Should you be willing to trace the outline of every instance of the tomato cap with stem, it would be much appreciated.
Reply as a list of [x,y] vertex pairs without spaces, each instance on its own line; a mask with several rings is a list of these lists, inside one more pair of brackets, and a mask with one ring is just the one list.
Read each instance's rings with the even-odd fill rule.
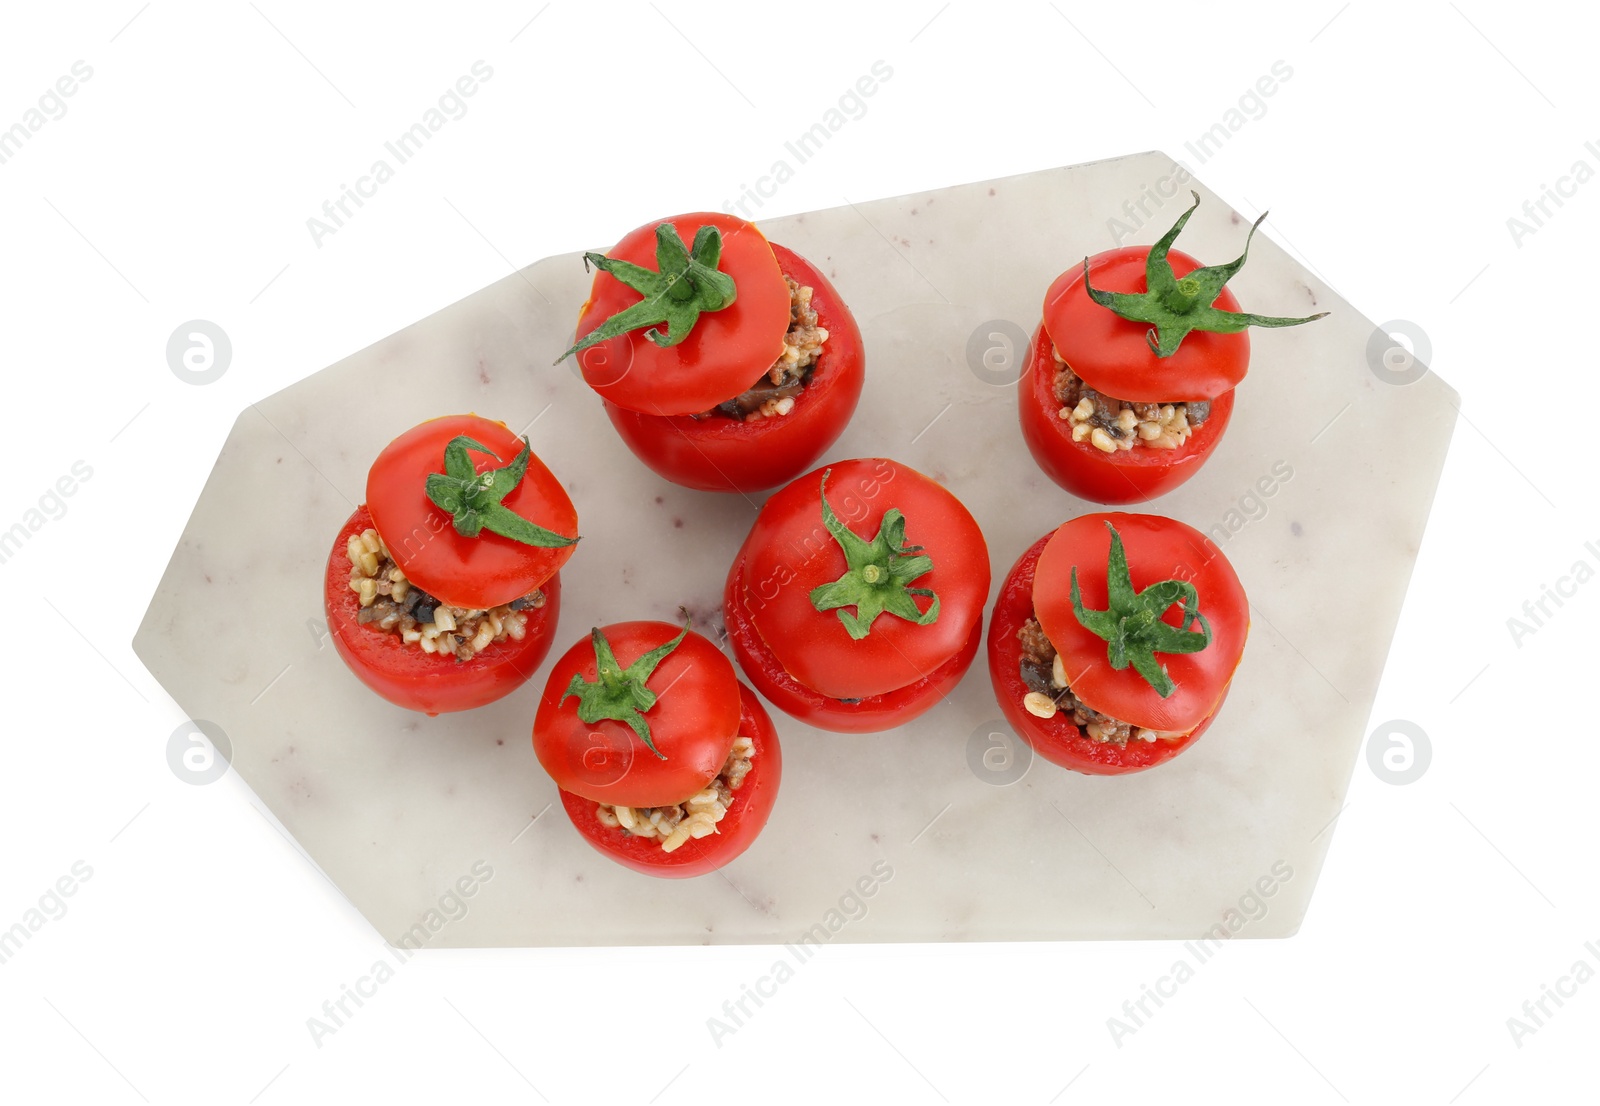
[[[555,365],[572,354],[632,330],[650,326],[644,336],[662,348],[678,345],[687,337],[702,312],[719,311],[735,301],[738,292],[731,276],[718,270],[722,249],[721,230],[705,224],[697,229],[692,249],[686,249],[677,229],[667,221],[656,226],[658,271],[593,252],[584,253],[584,261],[611,275],[645,298],[613,315],[556,359]],[[654,324],[666,323],[669,329],[664,335]]]
[[[809,261],[778,243],[768,241],[778,278],[770,296],[775,310],[770,329],[773,345],[751,345],[738,376],[728,378],[716,395],[702,394],[706,404],[690,414],[665,415],[651,409],[657,393],[652,389],[632,399],[602,400],[608,418],[633,455],[663,478],[697,490],[753,492],[781,485],[812,469],[843,430],[857,406],[865,381],[865,356],[860,329],[829,279]],[[790,295],[784,277],[813,290],[811,309],[829,336],[793,409],[786,416],[753,420],[699,417],[710,407],[734,397],[771,369],[790,321]],[[697,333],[710,321],[725,322],[729,312],[751,309],[763,297],[759,267],[754,281],[742,271],[733,274],[740,287],[739,302],[724,312],[702,318]],[[725,272],[735,269],[728,259],[735,243],[747,236],[724,228]],[[669,374],[678,379],[699,371],[699,362],[686,356]],[[631,373],[634,354],[672,353],[641,341],[639,350],[615,351],[627,359]],[[679,224],[691,234],[694,218]],[[620,309],[625,300],[606,304]]]
[[[1190,526],[1161,515],[1097,511],[1070,519],[1051,533],[1038,558],[1031,588],[1032,615],[1059,655],[1066,681],[1080,701],[1096,711],[1138,727],[1162,733],[1186,732],[1210,713],[1239,665],[1248,631],[1250,606],[1240,580],[1213,540]],[[1121,670],[1108,663],[1108,640],[1079,622],[1069,587],[1075,569],[1084,602],[1111,609],[1111,532],[1104,523],[1111,521],[1124,547],[1133,586],[1148,589],[1172,576],[1193,583],[1206,613],[1211,640],[1203,650],[1159,656],[1176,688],[1169,696],[1160,695],[1130,661]],[[1157,617],[1175,630],[1184,630],[1184,608],[1179,595],[1158,613]]]
[[1158,358],[1172,357],[1188,334],[1195,330],[1226,334],[1240,333],[1251,326],[1282,327],[1297,325],[1326,317],[1327,311],[1303,318],[1274,317],[1219,309],[1213,305],[1228,280],[1239,271],[1247,258],[1250,239],[1268,213],[1264,211],[1249,230],[1243,253],[1230,263],[1196,269],[1180,280],[1175,275],[1166,255],[1199,203],[1198,192],[1191,192],[1194,202],[1149,250],[1146,260],[1146,291],[1142,293],[1121,293],[1095,289],[1089,282],[1089,258],[1084,259],[1084,288],[1091,300],[1130,321],[1149,323],[1152,329],[1146,333],[1146,342]]

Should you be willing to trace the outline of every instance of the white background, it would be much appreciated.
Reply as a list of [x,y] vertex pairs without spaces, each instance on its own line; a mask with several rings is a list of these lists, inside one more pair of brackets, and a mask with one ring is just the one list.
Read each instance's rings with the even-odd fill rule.
[[[94,74],[0,170],[0,320],[7,342],[2,530],[81,460],[93,475],[0,571],[8,631],[0,648],[11,710],[0,790],[0,929],[15,921],[79,860],[94,874],[0,971],[0,1099],[31,1102],[662,1101],[1126,1102],[1177,1099],[1468,1104],[1545,1099],[1592,1080],[1600,981],[1580,985],[1536,1032],[1515,1041],[1506,1021],[1568,973],[1600,930],[1593,860],[1596,735],[1591,706],[1598,584],[1587,581],[1519,642],[1506,622],[1600,550],[1593,491],[1595,242],[1600,184],[1586,180],[1520,241],[1506,223],[1582,161],[1600,169],[1591,44],[1576,7],[1364,3],[1155,5],[806,4],[775,9],[513,3],[451,16],[425,5],[125,3],[9,6],[0,38],[0,128],[17,121],[80,59]],[[537,258],[605,244],[649,218],[733,202],[878,59],[894,74],[841,132],[758,211],[764,217],[1156,148],[1174,155],[1266,229],[1373,320],[1410,320],[1428,336],[1433,367],[1464,396],[1459,426],[1371,724],[1406,718],[1430,735],[1433,759],[1418,782],[1396,787],[1359,762],[1308,919],[1291,941],[1230,943],[1134,1034],[1115,1042],[1106,1021],[1170,969],[1175,944],[827,947],[719,1049],[704,1020],[771,967],[773,949],[449,951],[417,957],[319,1048],[305,1023],[385,952],[379,937],[268,820],[236,776],[195,788],[168,770],[164,745],[182,715],[130,652],[132,633],[238,410]],[[320,248],[305,225],[480,58],[494,69],[468,108]],[[235,350],[222,379],[198,388],[168,370],[167,336],[190,318],[217,321]],[[1204,162],[1187,149],[1279,61],[1293,74]]]

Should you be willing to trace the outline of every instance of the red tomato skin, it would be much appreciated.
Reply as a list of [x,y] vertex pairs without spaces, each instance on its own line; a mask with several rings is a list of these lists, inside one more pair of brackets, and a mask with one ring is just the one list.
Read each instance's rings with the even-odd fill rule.
[[[1048,289],[1043,306],[1043,327],[1063,358],[1089,386],[1110,396],[1133,402],[1167,402],[1216,398],[1242,381],[1247,372],[1250,346],[1248,332],[1229,334],[1192,330],[1169,358],[1158,358],[1147,344],[1148,324],[1125,319],[1090,299],[1084,285],[1084,267],[1080,264],[1062,273]],[[1128,246],[1103,252],[1089,259],[1088,268],[1096,290],[1131,293],[1146,292],[1145,270],[1149,247]],[[1175,276],[1180,279],[1201,266],[1194,257],[1172,249],[1167,256]],[[1213,303],[1218,309],[1235,312],[1241,309],[1231,290],[1224,287]]]
[[691,839],[669,854],[662,850],[659,841],[628,834],[619,827],[604,826],[595,815],[595,802],[564,790],[559,791],[563,807],[578,832],[591,846],[609,858],[639,873],[662,878],[686,878],[706,874],[727,864],[748,849],[767,822],[778,793],[782,772],[782,757],[777,732],[764,708],[749,688],[739,684],[740,714],[739,734],[751,737],[755,746],[750,769],[715,834]]
[[1234,406],[1235,392],[1231,389],[1213,398],[1211,414],[1177,450],[1161,450],[1139,447],[1109,455],[1086,441],[1072,441],[1070,421],[1059,417],[1060,405],[1054,397],[1055,362],[1050,350],[1049,339],[1042,325],[1034,336],[1034,347],[1029,366],[1018,387],[1019,415],[1023,438],[1041,470],[1070,494],[1093,502],[1115,505],[1147,502],[1175,489],[1197,473],[1226,431]]
[[541,584],[547,599],[543,607],[527,612],[526,634],[521,642],[506,638],[463,663],[402,643],[398,636],[358,623],[359,599],[349,586],[348,540],[374,524],[365,505],[355,511],[338,534],[326,568],[324,597],[326,618],[337,653],[354,674],[381,697],[401,707],[430,715],[472,709],[500,699],[522,685],[537,669],[549,651],[557,630],[561,595],[559,573]]
[[[463,609],[485,609],[509,602],[537,588],[572,557],[576,544],[554,549],[535,548],[485,530],[473,539],[457,533],[450,517],[426,497],[426,475],[444,472],[444,448],[454,437],[465,434],[500,454],[500,462],[475,451],[470,454],[479,473],[511,462],[524,443],[502,423],[473,415],[454,415],[428,420],[399,436],[381,451],[368,474],[366,506],[377,530],[409,581],[443,602]],[[502,501],[504,506],[543,527],[572,538],[577,535],[577,512],[563,486],[536,455],[531,456],[523,481]]]
[[[735,300],[718,311],[702,313],[682,343],[661,348],[645,336],[649,328],[627,332],[575,354],[585,379],[601,396],[617,405],[658,415],[686,415],[708,409],[748,388],[763,367],[770,366],[781,352],[790,317],[789,293],[772,246],[753,224],[730,214],[701,212],[654,221],[627,233],[606,256],[656,270],[656,227],[663,222],[672,223],[689,249],[700,226],[716,226],[722,233],[721,271],[735,279]],[[589,300],[582,306],[575,334],[581,340],[616,313],[640,301],[643,296],[604,271],[596,271]]]
[[[652,753],[627,724],[609,718],[586,724],[577,717],[578,699],[563,699],[574,674],[592,682],[597,674],[592,640],[586,635],[555,662],[538,707],[532,734],[534,750],[542,766],[559,787],[593,801],[638,807],[682,802],[716,776],[724,764],[739,724],[738,680],[731,661],[705,637],[692,631],[657,667],[645,684],[659,699],[644,716],[662,758]],[[638,621],[613,624],[602,628],[620,666],[626,669],[637,657],[675,638],[683,627],[664,622]]]
[[[991,581],[987,546],[975,518],[948,489],[914,469],[885,457],[836,461],[794,480],[765,502],[741,550],[748,586],[739,599],[765,646],[800,684],[833,699],[865,699],[914,686],[963,650],[974,626],[981,623]],[[843,524],[863,539],[874,536],[889,508],[900,509],[906,518],[905,541],[925,548],[934,566],[912,585],[933,590],[940,598],[940,615],[926,626],[886,614],[879,617],[866,638],[852,641],[834,611],[817,612],[808,598],[814,588],[837,580],[847,571],[847,559],[822,522],[820,490],[826,472],[828,501]],[[918,597],[918,609],[927,609],[929,599]]]
[[950,659],[910,685],[849,704],[824,695],[799,682],[785,670],[760,635],[740,599],[745,593],[743,551],[730,569],[724,596],[725,619],[733,652],[748,680],[771,702],[786,713],[817,728],[840,733],[868,733],[889,730],[917,718],[943,699],[960,681],[974,660],[982,637],[982,617],[975,622],[963,646]]
[[[1034,610],[1043,630],[1057,648],[1078,696],[1096,709],[1137,726],[1168,732],[1187,731],[1213,712],[1242,658],[1250,621],[1248,601],[1237,575],[1215,542],[1186,524],[1157,515],[1105,512],[1079,516],[1060,525],[1047,542],[1035,566]],[[1170,697],[1161,698],[1131,666],[1120,671],[1108,665],[1106,642],[1078,623],[1070,599],[1070,578],[1075,567],[1085,605],[1099,610],[1107,607],[1107,561],[1110,546],[1109,521],[1122,537],[1134,589],[1139,591],[1162,579],[1181,578],[1194,584],[1213,634],[1210,645],[1195,654],[1162,654],[1159,658],[1178,687]],[[1181,625],[1181,609],[1175,604],[1164,613],[1165,622]]]
[[1044,720],[1030,713],[1021,705],[1029,689],[1020,675],[1021,646],[1016,634],[1033,612],[1033,589],[1036,564],[1052,534],[1044,535],[1020,557],[1006,577],[991,616],[987,645],[991,683],[1005,719],[1039,756],[1056,765],[1087,775],[1119,775],[1140,771],[1162,764],[1189,748],[1211,725],[1226,698],[1226,686],[1211,713],[1184,737],[1170,741],[1097,742],[1086,736],[1063,712]]
[[[865,377],[864,345],[857,322],[829,280],[810,262],[775,242],[771,245],[785,275],[814,290],[812,302],[819,324],[830,333],[810,380],[788,415],[747,422],[719,416],[699,419],[686,415],[643,414],[603,399],[606,414],[629,449],[655,473],[674,483],[697,490],[751,492],[778,486],[807,470],[840,436],[859,403]],[[768,362],[751,366],[751,381],[757,379]]]

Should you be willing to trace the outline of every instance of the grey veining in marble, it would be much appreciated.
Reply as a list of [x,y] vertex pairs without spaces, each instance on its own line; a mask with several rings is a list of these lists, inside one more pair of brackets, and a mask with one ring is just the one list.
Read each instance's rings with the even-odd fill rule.
[[[1375,327],[1265,234],[1232,286],[1247,309],[1283,316],[1330,310],[1318,324],[1254,334],[1252,365],[1226,439],[1198,477],[1150,507],[1217,534],[1253,600],[1252,636],[1222,717],[1192,750],[1160,769],[1127,778],[1083,778],[1037,760],[1009,786],[991,782],[978,756],[1001,724],[982,658],[948,701],[902,730],[869,737],[820,733],[775,712],[784,742],[785,782],[765,835],[722,873],[685,881],[648,880],[607,861],[578,839],[530,748],[530,723],[549,665],[510,698],[474,712],[431,719],[384,704],[347,673],[320,629],[322,569],[335,532],[362,496],[368,465],[387,440],[426,417],[472,410],[525,430],[578,505],[585,542],[566,570],[558,654],[596,623],[692,611],[699,626],[718,628],[722,578],[761,498],[689,492],[654,477],[625,450],[581,378],[549,363],[565,346],[590,280],[576,254],[542,260],[265,400],[239,416],[137,633],[136,652],[188,715],[221,724],[232,742],[234,769],[388,941],[433,947],[794,941],[819,923],[816,940],[893,941],[1190,938],[1232,920],[1242,936],[1289,936],[1301,923],[1349,783],[1455,418],[1454,392],[1430,372],[1404,387],[1378,378],[1366,352]],[[972,508],[990,543],[996,588],[1019,551],[1063,519],[1093,508],[1057,489],[1034,466],[1017,432],[1014,385],[982,379],[969,363],[969,338],[1004,361],[1005,322],[1031,334],[1049,280],[1090,253],[1118,244],[1109,221],[1174,173],[1170,157],[1149,153],[767,221],[762,229],[828,271],[863,327],[870,373],[859,415],[827,456],[890,455],[941,479]],[[1179,245],[1212,262],[1237,256],[1249,222],[1198,184],[1203,200]],[[1187,183],[1123,241],[1152,242],[1184,208]],[[380,379],[389,401],[376,411],[356,398]],[[211,612],[222,596],[238,622],[218,626]],[[1260,908],[1248,897],[1265,878],[1275,888]]]

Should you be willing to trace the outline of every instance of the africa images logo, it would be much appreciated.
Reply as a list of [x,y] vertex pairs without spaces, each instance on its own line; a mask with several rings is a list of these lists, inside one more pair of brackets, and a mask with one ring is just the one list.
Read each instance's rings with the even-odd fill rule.
[[384,143],[385,155],[375,159],[366,173],[357,178],[354,187],[341,183],[339,196],[323,203],[321,215],[308,218],[306,224],[315,245],[321,249],[325,239],[334,235],[353,218],[355,211],[377,195],[379,188],[394,178],[398,168],[411,160],[450,122],[462,119],[468,112],[467,99],[477,94],[482,84],[493,78],[494,70],[486,61],[478,60],[449,88],[437,98],[436,105],[427,109],[418,120],[394,139]]
[[862,875],[824,914],[822,918],[807,929],[793,942],[783,946],[789,957],[776,960],[769,971],[758,978],[753,986],[743,984],[741,996],[722,1003],[720,1018],[714,1015],[706,1019],[707,1029],[719,1049],[723,1047],[725,1040],[745,1025],[764,1004],[764,1000],[776,997],[779,987],[794,978],[799,967],[807,962],[849,924],[865,918],[869,910],[868,901],[893,879],[894,871],[886,859],[873,862],[869,874]]
[[1195,978],[1198,968],[1211,960],[1224,943],[1240,933],[1251,923],[1264,919],[1269,911],[1269,902],[1294,875],[1294,870],[1286,861],[1278,860],[1271,865],[1269,872],[1261,877],[1225,911],[1221,919],[1198,937],[1185,943],[1183,947],[1189,956],[1176,959],[1168,972],[1157,978],[1154,986],[1141,984],[1139,997],[1124,1001],[1119,1016],[1108,1017],[1106,1025],[1113,1041],[1120,1050],[1126,1038],[1135,1034],[1151,1020],[1167,999],[1175,998],[1180,987]]

